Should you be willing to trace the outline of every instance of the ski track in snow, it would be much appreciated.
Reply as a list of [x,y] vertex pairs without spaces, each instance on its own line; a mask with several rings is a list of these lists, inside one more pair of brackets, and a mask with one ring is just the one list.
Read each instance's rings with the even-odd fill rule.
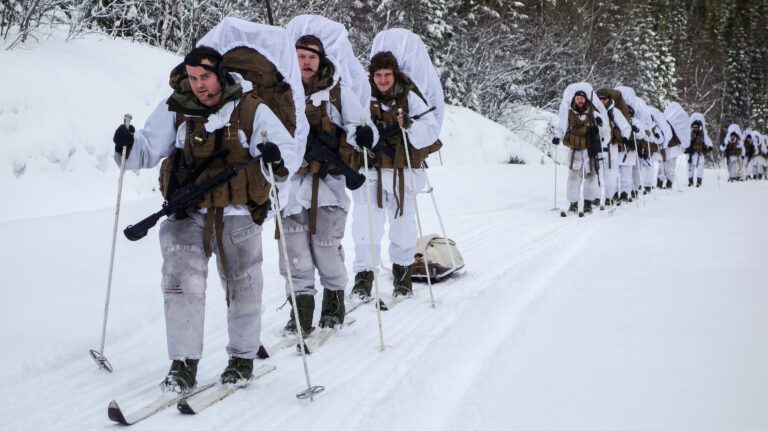
[[[277,370],[197,416],[182,416],[173,407],[131,428],[139,430],[170,429],[355,429],[378,430],[401,429],[447,429],[459,423],[471,427],[461,408],[495,366],[508,359],[498,352],[526,342],[530,316],[569,286],[551,284],[560,271],[593,245],[588,241],[599,230],[616,223],[630,223],[638,217],[658,217],[667,200],[690,200],[695,194],[708,193],[706,188],[685,193],[656,191],[644,206],[622,205],[613,216],[602,210],[584,218],[561,218],[551,209],[551,183],[529,184],[532,175],[543,179],[550,168],[494,166],[485,169],[492,183],[481,193],[470,185],[448,180],[450,175],[471,175],[472,168],[433,170],[432,178],[439,205],[448,202],[448,194],[463,199],[441,207],[449,237],[455,238],[466,263],[466,269],[454,279],[432,285],[438,308],[431,310],[426,284],[415,284],[415,297],[382,314],[385,342],[388,347],[380,353],[375,309],[372,303],[354,311],[357,322],[339,332],[308,358],[313,384],[327,387],[312,403],[295,399],[294,395],[306,388],[301,361],[294,349],[283,349],[265,362],[276,365]],[[139,301],[135,304],[112,305],[109,324],[119,335],[108,331],[106,353],[117,371],[110,374],[97,370],[86,351],[99,346],[92,332],[72,337],[65,357],[44,358],[20,368],[25,374],[11,377],[11,384],[2,388],[4,403],[0,411],[10,429],[100,429],[113,427],[106,417],[107,402],[114,397],[126,411],[136,407],[158,393],[157,385],[167,371],[161,300],[158,284],[160,259],[155,237],[138,243],[118,242],[124,268],[115,274],[113,301]],[[226,328],[223,295],[212,267],[209,279],[205,348],[198,379],[218,374],[226,363]],[[284,300],[283,281],[278,275],[272,222],[264,225],[265,283],[262,343],[268,346],[276,340],[291,307],[274,312]],[[110,213],[105,210],[64,216],[75,231]],[[437,231],[438,226],[428,197],[419,198],[426,231]],[[15,229],[37,231],[51,220],[38,220],[0,224],[0,231]],[[156,201],[133,204],[121,226],[154,208]],[[93,247],[82,258],[102,265],[106,251]],[[391,298],[391,276],[382,273],[379,285],[385,301]],[[44,254],[66,253],[66,238]],[[86,316],[93,332],[100,327],[100,314]],[[102,272],[91,277],[100,285],[89,290],[102,297]],[[347,265],[351,264],[353,246],[346,237]],[[141,307],[143,303],[150,307],[147,316],[129,306]],[[137,279],[149,286],[139,286],[129,275],[142,273]],[[20,390],[31,385],[44,391]],[[131,296],[124,293],[131,287],[137,290]]]

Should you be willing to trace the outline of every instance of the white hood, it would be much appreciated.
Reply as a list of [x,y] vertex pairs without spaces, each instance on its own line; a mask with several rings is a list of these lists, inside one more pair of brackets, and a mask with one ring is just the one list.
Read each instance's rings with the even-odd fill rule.
[[296,130],[294,136],[301,149],[300,154],[304,152],[303,147],[309,132],[309,126],[304,111],[305,104],[303,87],[295,49],[287,33],[283,28],[269,25],[255,23],[232,17],[224,19],[199,40],[198,46],[205,45],[213,48],[223,54],[237,47],[248,47],[256,50],[274,64],[290,86],[293,96],[296,113]]
[[[742,133],[739,125],[735,124],[730,124],[728,129],[723,141],[723,144],[728,144],[730,141],[730,137],[732,133],[736,133],[738,137],[736,142],[741,142],[746,136],[755,133],[751,131],[746,131],[746,133]],[[754,142],[754,135],[753,140]]]
[[671,127],[665,118],[663,113],[658,109],[654,107],[649,107],[651,115],[656,131],[660,132],[660,139],[658,139],[656,143],[660,145],[663,149],[667,147],[672,137],[672,129]]
[[430,107],[435,107],[434,116],[442,128],[445,108],[444,95],[439,76],[432,63],[425,45],[420,37],[408,30],[400,28],[392,28],[378,33],[373,41],[369,58],[379,52],[390,51],[396,58],[401,71],[410,78],[429,102]]
[[670,102],[667,106],[664,112],[664,116],[674,131],[680,141],[683,148],[688,148],[690,141],[690,118],[680,104],[676,102]]
[[704,142],[707,147],[712,147],[713,144],[707,132],[705,119],[703,114],[697,112],[691,115],[690,120],[689,128],[695,121],[699,121],[702,125],[702,129],[704,136]]
[[299,15],[290,20],[286,26],[286,30],[289,34],[293,45],[303,35],[312,35],[320,39],[324,46],[326,55],[331,59],[340,74],[341,82],[352,90],[358,98],[363,107],[369,106],[371,97],[371,89],[368,74],[366,70],[356,57],[348,37],[348,33],[345,27],[339,23],[318,15]]

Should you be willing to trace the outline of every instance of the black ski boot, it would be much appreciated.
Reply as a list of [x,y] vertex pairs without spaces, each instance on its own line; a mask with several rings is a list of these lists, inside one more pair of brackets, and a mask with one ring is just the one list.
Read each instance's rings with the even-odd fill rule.
[[[305,337],[313,330],[311,325],[313,317],[315,305],[314,296],[307,294],[302,294],[300,295],[296,295],[296,300],[300,322],[302,329],[302,336]],[[293,309],[291,309],[290,319],[286,324],[283,330],[283,335],[293,335],[297,334],[297,329],[294,317]],[[288,298],[289,302],[292,305],[290,298]]]
[[611,207],[613,204],[613,200],[610,198],[606,198],[604,203],[605,207]]
[[364,271],[356,273],[355,277],[355,282],[350,297],[356,297],[366,303],[372,299],[371,293],[374,279],[374,275],[373,271]]
[[702,184],[702,178],[698,178],[697,180],[696,187],[700,187]]
[[661,179],[657,179],[657,183],[656,187],[660,189],[664,188],[664,184],[662,180]]
[[319,323],[320,328],[338,328],[343,324],[345,315],[344,290],[336,291],[325,289],[324,288],[321,312]]
[[568,212],[575,214],[579,213],[578,212],[578,203],[576,202],[571,202],[568,209]]
[[673,184],[671,180],[667,180],[666,184],[666,188],[669,189],[671,189]]
[[160,385],[163,392],[175,392],[181,394],[185,394],[191,392],[197,384],[196,380],[197,368],[199,361],[198,359],[186,359],[185,361],[179,360],[173,360],[168,374]]
[[688,182],[688,187],[691,187],[693,184],[693,178],[691,177],[689,177]]
[[409,297],[413,295],[412,288],[412,281],[411,277],[412,273],[412,265],[407,266],[403,266],[396,264],[392,264],[393,284],[394,288],[393,293],[394,297],[402,296]]
[[645,195],[646,194],[650,194],[651,192],[651,187],[649,186],[647,186],[645,187],[644,188],[643,194]]
[[595,198],[592,202],[592,206],[599,207],[600,205],[600,198]]
[[620,196],[620,200],[624,202],[628,202],[629,201],[629,197],[627,193],[628,192],[622,192]]
[[227,366],[221,375],[220,380],[222,384],[231,384],[237,386],[242,386],[248,382],[251,379],[253,370],[253,359],[240,358],[236,357],[230,357],[229,361]]
[[592,214],[592,201],[588,200],[584,200],[584,205],[583,212],[585,215],[590,214]]

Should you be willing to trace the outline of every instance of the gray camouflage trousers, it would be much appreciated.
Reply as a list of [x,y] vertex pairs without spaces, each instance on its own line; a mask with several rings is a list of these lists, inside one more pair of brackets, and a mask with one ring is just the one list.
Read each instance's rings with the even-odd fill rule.
[[[344,291],[348,281],[348,276],[344,262],[344,252],[341,243],[344,233],[347,216],[347,211],[337,206],[318,207],[316,230],[314,235],[309,234],[309,209],[304,209],[299,213],[282,218],[286,246],[291,266],[291,273],[294,290],[296,295],[305,294],[315,295],[318,291],[315,287],[315,267],[319,275],[320,283],[324,288],[334,291]],[[279,270],[286,280],[286,296],[290,295],[286,268],[282,250],[282,245],[279,241],[280,253]]]
[[[209,258],[205,255],[203,243],[205,216],[199,212],[180,220],[170,217],[161,223],[159,236],[163,260],[161,285],[164,296],[164,301],[168,352],[170,360],[200,359],[202,353],[205,300]],[[230,302],[227,312],[229,342],[226,349],[231,356],[250,359],[255,358],[260,344],[261,314],[263,279],[261,268],[263,259],[261,237],[262,227],[254,223],[250,215],[224,216],[222,233],[223,251],[227,267],[223,267],[221,256],[217,246],[214,232],[211,248],[216,255],[217,267],[223,287],[229,290]]]

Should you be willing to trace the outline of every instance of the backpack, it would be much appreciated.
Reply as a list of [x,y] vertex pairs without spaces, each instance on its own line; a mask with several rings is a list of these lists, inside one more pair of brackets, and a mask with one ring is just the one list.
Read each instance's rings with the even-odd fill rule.
[[[429,268],[431,282],[437,282],[443,280],[464,267],[464,261],[453,240],[444,238],[435,234],[422,236],[418,239],[415,251],[415,261],[412,271],[412,280],[418,282],[427,282],[425,259]],[[453,268],[452,257],[457,268]]]

